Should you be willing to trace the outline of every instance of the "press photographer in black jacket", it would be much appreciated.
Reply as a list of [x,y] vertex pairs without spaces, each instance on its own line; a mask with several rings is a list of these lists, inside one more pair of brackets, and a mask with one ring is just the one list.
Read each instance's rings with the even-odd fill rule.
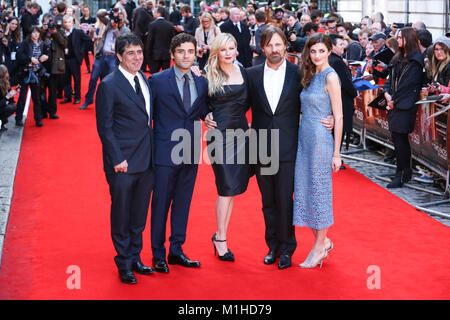
[[424,65],[422,56],[419,48],[417,36],[415,31],[412,27],[401,28],[397,38],[399,46],[399,51],[391,61],[389,78],[384,85],[385,92],[384,95],[387,101],[389,127],[394,145],[397,165],[396,174],[392,182],[387,185],[387,188],[396,188],[400,187],[411,179],[412,174],[411,165],[411,149],[408,136],[414,129],[416,119],[417,107],[415,103],[419,100],[422,81],[422,72]]

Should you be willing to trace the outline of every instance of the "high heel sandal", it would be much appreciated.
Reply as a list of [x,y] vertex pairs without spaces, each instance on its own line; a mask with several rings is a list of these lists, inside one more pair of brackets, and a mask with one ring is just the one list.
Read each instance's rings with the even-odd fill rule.
[[304,262],[299,265],[302,268],[309,268],[309,269],[317,267],[317,265],[320,265],[320,268],[322,268],[323,260],[328,257],[328,251],[325,249],[323,253],[316,261],[312,261],[312,257],[311,254],[313,254],[313,251],[311,251],[307,258]]
[[226,242],[226,240],[220,240],[216,239],[216,234],[214,234],[212,238],[213,245],[214,249],[214,255],[216,255],[217,254],[220,260],[223,261],[227,261],[234,262],[235,260],[233,253],[228,249],[226,253],[224,255],[220,256],[218,253],[214,242]]
[[[334,245],[332,241],[328,238],[327,239],[330,245],[329,246],[324,249],[326,249],[328,253],[334,248]],[[328,256],[327,257],[328,259]]]

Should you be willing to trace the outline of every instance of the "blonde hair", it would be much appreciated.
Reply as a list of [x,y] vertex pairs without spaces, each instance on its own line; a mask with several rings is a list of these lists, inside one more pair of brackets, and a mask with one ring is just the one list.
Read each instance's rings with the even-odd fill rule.
[[211,46],[209,59],[207,64],[205,68],[206,72],[206,77],[208,80],[208,94],[211,96],[215,94],[224,92],[223,84],[228,80],[228,75],[220,68],[219,59],[219,53],[222,48],[231,40],[237,47],[237,43],[235,39],[231,34],[227,33],[220,33],[214,40]]
[[202,19],[206,18],[210,20],[211,26],[210,24],[210,29],[215,29],[216,27],[214,20],[212,16],[209,12],[203,12],[201,16],[200,18],[199,16],[200,23],[200,27],[202,31],[203,29]]

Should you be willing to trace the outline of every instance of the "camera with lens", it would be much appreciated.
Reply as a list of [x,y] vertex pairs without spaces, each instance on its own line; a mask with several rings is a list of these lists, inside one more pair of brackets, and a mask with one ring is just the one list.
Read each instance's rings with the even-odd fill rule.
[[110,20],[115,22],[117,24],[121,22],[121,18],[118,16],[119,12],[119,9],[117,8],[113,8],[108,12],[109,18]]
[[50,30],[59,29],[61,28],[61,24],[56,23],[53,19],[49,19],[48,25],[48,29]]
[[39,79],[49,79],[51,75],[47,72],[46,68],[42,66],[37,72],[37,75]]

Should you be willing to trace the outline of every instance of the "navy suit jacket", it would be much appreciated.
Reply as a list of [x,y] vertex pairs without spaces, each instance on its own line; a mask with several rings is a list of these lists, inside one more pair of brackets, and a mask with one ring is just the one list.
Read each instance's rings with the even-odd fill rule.
[[[152,91],[152,95],[154,103],[154,125],[155,165],[174,166],[179,164],[173,162],[171,155],[173,148],[180,144],[182,139],[175,141],[171,141],[172,133],[178,129],[185,129],[189,133],[190,141],[190,163],[198,163],[199,155],[193,152],[199,148],[194,148],[194,141],[200,141],[201,137],[199,134],[194,132],[194,121],[204,120],[205,116],[210,112],[207,103],[207,95],[208,87],[207,80],[203,77],[198,77],[193,74],[198,96],[188,112],[184,109],[181,95],[177,86],[174,69],[173,67],[152,75],[149,79],[149,83]],[[184,156],[183,151],[178,154]]]
[[[145,107],[145,103],[138,96],[135,90],[119,69],[117,67],[114,72],[105,77],[101,82],[98,87],[96,95],[96,110],[97,128],[103,148],[103,155],[104,169],[106,173],[113,173],[115,166],[126,160],[128,164],[127,173],[136,173],[143,172],[151,167],[153,153],[152,149],[153,143],[153,135],[151,123],[153,108],[152,96],[150,88],[142,88],[142,90],[149,90],[151,103],[150,104],[150,119]],[[144,73],[140,72],[144,79],[146,78]]]

